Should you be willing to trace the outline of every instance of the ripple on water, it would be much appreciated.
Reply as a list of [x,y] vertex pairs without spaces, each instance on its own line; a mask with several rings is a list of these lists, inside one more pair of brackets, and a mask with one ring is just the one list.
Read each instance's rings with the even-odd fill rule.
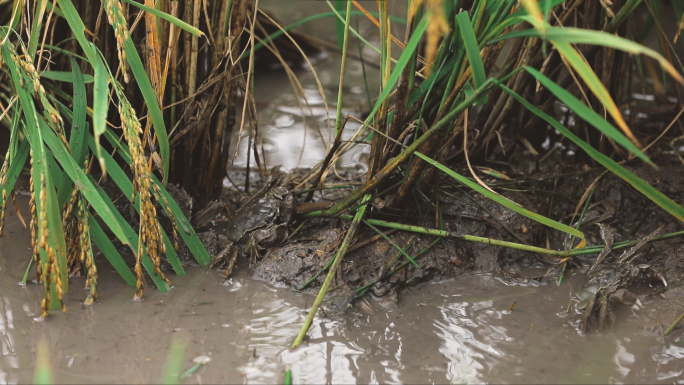
[[[629,309],[617,309],[618,321],[614,332],[579,337],[575,326],[556,314],[567,302],[577,277],[569,277],[567,286],[545,285],[507,285],[489,276],[474,276],[443,283],[412,288],[400,296],[398,308],[386,311],[370,300],[375,313],[370,316],[357,307],[339,317],[322,312],[316,317],[303,345],[295,351],[288,350],[306,317],[314,297],[249,279],[244,268],[237,268],[232,279],[221,281],[216,274],[197,269],[174,281],[178,289],[166,294],[150,291],[147,301],[133,304],[128,298],[117,302],[108,289],[118,277],[102,277],[102,304],[88,309],[71,306],[67,315],[58,314],[41,324],[32,323],[32,316],[39,308],[39,301],[26,302],[30,296],[40,297],[40,288],[33,284],[24,289],[14,284],[4,285],[6,276],[0,275],[4,290],[0,295],[0,382],[24,382],[32,379],[33,363],[31,349],[40,335],[55,335],[53,358],[58,380],[68,382],[111,381],[117,378],[130,382],[155,382],[163,369],[164,347],[174,336],[183,336],[188,340],[187,367],[192,366],[191,358],[200,355],[213,358],[187,382],[218,382],[273,383],[281,381],[285,370],[291,367],[295,383],[334,383],[559,382],[683,382],[684,348],[670,339],[664,345],[654,337],[640,334],[640,325]],[[506,312],[512,302],[517,302],[514,312]],[[78,302],[78,297],[70,297],[70,303]]]

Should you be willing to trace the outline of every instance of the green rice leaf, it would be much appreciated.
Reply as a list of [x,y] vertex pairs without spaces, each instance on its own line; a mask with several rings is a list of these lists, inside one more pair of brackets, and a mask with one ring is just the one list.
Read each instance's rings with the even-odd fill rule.
[[[41,74],[41,78],[43,78],[63,82],[67,82],[72,83],[74,80],[73,73],[64,71],[45,71]],[[92,75],[84,74],[83,77],[83,83],[93,83],[94,79]]]
[[532,112],[544,120],[581,148],[594,159],[615,174],[627,182],[666,211],[681,221],[684,221],[684,209],[652,186],[613,160],[598,151],[576,136],[569,130],[553,118],[528,102],[503,84],[498,83],[500,87]]
[[[103,132],[106,125],[106,121],[108,106],[108,79],[105,65],[102,60],[95,45],[88,41],[84,34],[85,26],[71,0],[64,0],[59,2],[59,6],[72,32],[79,43],[94,71],[94,79],[93,114],[92,118],[93,124],[93,128],[96,138]],[[105,172],[101,159],[101,150],[98,145],[96,152],[101,166]]]
[[[106,169],[103,158],[103,151],[99,143],[99,137],[105,131],[109,102],[109,80],[105,66],[102,59],[98,58],[99,60],[95,61],[94,66],[94,71],[95,75],[93,91],[93,129],[96,142],[96,148],[94,152],[97,154],[100,166],[106,175]],[[94,44],[90,43],[94,52],[99,52],[97,48]]]
[[[482,40],[482,43],[489,43],[492,38],[502,32],[505,28],[518,23],[524,20],[524,18],[527,14],[526,10],[521,8],[521,9],[511,15],[506,17],[503,21],[494,26],[491,31],[487,34],[486,38]],[[539,2],[539,7],[544,14],[554,7],[567,1],[568,0],[543,0]]]
[[602,117],[592,110],[578,99],[532,67],[525,67],[525,69],[558,98],[562,102],[567,105],[569,109],[576,113],[580,117],[595,127],[609,137],[636,155],[647,163],[655,167],[656,166],[645,154],[623,135],[620,131],[615,128]]
[[125,262],[116,248],[99,224],[95,217],[89,212],[89,218],[90,236],[92,240],[114,268],[129,286],[136,287],[136,279],[131,270]]
[[[103,152],[103,159],[109,172],[109,176],[119,188],[125,197],[130,201],[133,195],[134,188],[132,183],[113,158],[107,152]],[[165,231],[162,231],[162,235],[166,246],[166,256],[171,265],[178,276],[184,276],[185,272],[171,241]],[[92,135],[88,134],[87,137],[87,143],[92,150],[95,146],[95,140]],[[140,199],[137,199],[134,206],[136,211],[140,212]]]
[[35,56],[37,49],[40,37],[41,28],[45,12],[47,6],[48,0],[37,0],[34,4],[35,12],[33,20],[34,25],[32,25],[29,41],[28,50],[29,55],[32,60]]
[[[68,293],[68,276],[66,264],[66,250],[61,220],[54,187],[49,170],[47,170],[48,164],[46,152],[42,137],[41,126],[47,126],[44,120],[40,118],[35,106],[32,95],[28,94],[27,87],[23,87],[23,75],[16,66],[13,56],[17,54],[12,51],[9,44],[5,44],[0,47],[3,59],[8,68],[15,89],[19,97],[19,102],[25,119],[24,132],[33,151],[34,191],[37,196],[42,196],[44,185],[46,190],[44,193],[47,199],[35,199],[37,213],[46,213],[48,224],[51,230],[47,235],[47,239],[50,245],[54,250],[60,272],[64,293]],[[50,309],[60,309],[60,305],[54,280],[48,285],[47,280],[44,280],[45,290],[49,290],[51,295]],[[40,263],[46,266],[48,262],[48,256],[44,248],[40,248]],[[40,240],[43,236],[44,226],[38,226],[38,235]],[[5,39],[5,30],[0,28],[0,39]]]
[[385,99],[389,97],[394,88],[394,86],[400,77],[402,72],[412,57],[412,55],[416,50],[424,32],[426,31],[430,17],[427,14],[418,24],[415,29],[413,34],[410,39],[391,73],[388,81],[369,116],[365,120],[370,121],[375,115]]
[[74,6],[71,0],[60,0],[58,4],[63,14],[65,19],[69,25],[71,31],[83,50],[90,64],[94,66],[94,63],[99,59],[95,52],[91,48],[90,43],[85,36],[84,32],[86,28],[78,12]]
[[[102,188],[95,185],[89,174],[89,179],[95,188],[96,192],[105,205],[113,214],[114,219],[127,237],[131,248],[136,254],[139,246],[139,240],[137,232],[131,228],[130,224],[126,221],[116,208]],[[145,251],[143,251],[142,261],[142,265],[159,290],[163,292],[168,292],[171,288],[161,277],[161,276],[154,273],[154,265]],[[103,221],[111,228],[111,223],[103,218]]]
[[132,72],[138,84],[140,90],[147,106],[151,121],[158,140],[160,155],[163,165],[163,180],[165,185],[168,178],[169,163],[170,153],[168,137],[162,113],[157,100],[156,94],[147,75],[146,70],[140,58],[133,42],[130,37],[124,40],[124,49]]
[[524,208],[516,203],[505,198],[486,189],[477,183],[455,172],[442,164],[419,152],[415,152],[416,155],[458,181],[488,198],[517,213],[525,216],[535,221],[564,232],[575,236],[583,240],[581,244],[582,248],[586,242],[584,234],[580,231],[574,228],[558,222]]
[[75,59],[72,56],[71,63],[74,82],[73,89],[74,89],[73,102],[72,128],[69,142],[74,158],[79,166],[83,167],[87,153],[84,143],[85,132],[88,132],[88,123],[86,122],[87,110],[87,98],[85,84],[85,77],[82,73]]
[[[203,245],[197,236],[192,226],[179,207],[162,184],[154,174],[152,174],[152,182],[157,184],[162,194],[167,200],[172,211],[175,217],[179,233],[198,263],[202,267],[211,262],[211,258]],[[125,143],[119,142],[115,134],[109,129],[105,132],[105,137],[116,150],[119,155],[127,164],[131,164],[131,159],[129,150]],[[162,209],[166,210],[166,206],[162,205]]]
[[15,0],[13,5],[12,8],[12,15],[9,17],[12,22],[10,29],[16,31],[21,21],[23,6],[25,4],[20,1]]
[[[86,100],[86,91],[84,81],[84,77],[75,59],[71,58],[72,73],[70,74],[73,81],[73,106],[74,110],[71,118],[72,126],[69,141],[70,148],[74,158],[80,168],[84,167],[85,158],[87,151],[84,151],[84,134],[88,127],[86,120],[87,101]],[[70,197],[72,189],[72,182],[65,173],[58,186],[57,192],[60,205],[63,205]]]
[[149,7],[141,3],[131,0],[122,0],[125,2],[141,9],[173,24],[179,28],[196,36],[204,36],[204,33],[198,29],[192,26],[173,16],[161,11],[154,8]]
[[[585,44],[602,46],[616,49],[636,55],[641,54],[651,57],[655,60],[671,75],[679,82],[684,84],[684,79],[668,61],[660,54],[656,51],[633,41],[605,32],[586,29],[567,27],[548,27],[547,31],[543,37],[557,43],[580,44]],[[532,29],[526,29],[509,33],[493,39],[489,42],[492,43],[502,40],[521,37],[542,37],[538,30]]]
[[[336,34],[338,47],[341,53],[343,51],[344,35],[344,22],[338,19],[336,22]],[[339,0],[335,0],[334,5],[337,12],[343,12],[346,8],[346,1]]]
[[[478,88],[485,83],[486,78],[484,66],[478,46],[477,39],[467,12],[461,12],[456,17],[472,71],[475,87]],[[486,101],[486,96],[476,102],[475,104],[484,104]]]

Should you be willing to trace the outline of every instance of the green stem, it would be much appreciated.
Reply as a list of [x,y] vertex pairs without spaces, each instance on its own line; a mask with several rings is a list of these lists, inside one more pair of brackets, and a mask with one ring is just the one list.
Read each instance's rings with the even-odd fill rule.
[[[428,251],[443,238],[436,238],[431,244],[421,250],[413,256],[414,260]],[[359,288],[355,289],[359,297],[364,295],[367,290],[380,280],[376,280],[369,283]],[[394,274],[399,271],[411,261],[406,261],[402,263],[397,267],[385,275],[385,279],[386,278]]]
[[684,318],[684,313],[682,313],[665,331],[664,334],[666,336],[670,334],[674,329]]
[[[302,342],[313,321],[313,319],[323,300],[328,290],[346,252],[364,215],[367,205],[363,204],[357,212],[353,219],[353,221],[338,252],[322,286],[310,310],[306,320],[295,340],[292,346],[292,349],[297,348]],[[363,202],[367,203],[370,199],[372,195],[368,194],[363,198]]]
[[364,223],[378,234],[386,241],[392,245],[394,247],[412,263],[420,270],[420,266],[404,251],[402,247],[398,245],[394,242],[386,235],[371,224],[366,220],[363,220]]
[[[581,249],[563,250],[552,250],[533,246],[469,235],[459,235],[453,232],[435,229],[431,229],[419,226],[409,225],[372,219],[367,219],[367,223],[377,226],[384,227],[423,234],[462,240],[470,242],[474,242],[506,247],[562,257],[599,253],[605,245],[598,245]],[[650,242],[678,237],[684,235],[684,231],[679,231],[652,238]],[[640,240],[632,240],[618,243],[613,246],[612,250],[618,250],[630,247],[638,243]],[[353,218],[349,215],[340,215],[339,218],[345,220],[352,220]]]
[[343,35],[343,44],[341,56],[341,64],[339,86],[337,104],[335,126],[336,124],[335,132],[336,138],[339,134],[339,132],[342,128],[342,117],[343,91],[348,47],[351,12],[352,1],[347,1],[347,5]]
[[328,217],[334,217],[339,215],[357,201],[364,195],[374,189],[385,179],[403,162],[427,141],[446,127],[459,114],[469,107],[483,94],[487,92],[492,83],[490,78],[472,97],[466,100],[445,115],[443,119],[436,123],[427,132],[422,135],[401,153],[379,171],[365,184],[360,189],[349,195],[337,204],[329,209],[322,212],[315,213]]
[[[584,218],[589,206],[595,191],[595,188],[593,188],[590,193],[586,201],[575,228],[578,230],[581,226]],[[562,263],[562,269],[557,283],[557,287],[561,285],[564,278],[567,267],[567,261]],[[576,237],[571,237],[570,245],[566,244],[566,248],[571,248],[573,244]]]
[[[425,228],[420,226],[406,225],[392,222],[388,222],[380,220],[368,219],[367,222],[373,225],[378,226],[391,228],[430,235],[455,239],[460,239],[466,241],[482,243],[530,251],[545,254],[549,254],[559,256],[564,256],[568,255],[568,251],[559,251],[521,244],[516,243],[469,235],[459,235],[453,232],[442,230]],[[340,219],[350,220],[353,218],[348,215],[339,215]]]

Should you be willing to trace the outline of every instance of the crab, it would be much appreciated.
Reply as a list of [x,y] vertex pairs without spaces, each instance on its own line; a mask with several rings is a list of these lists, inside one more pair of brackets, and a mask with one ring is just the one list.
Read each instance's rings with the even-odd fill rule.
[[611,302],[617,302],[633,307],[636,311],[642,306],[638,298],[624,287],[629,285],[643,272],[649,273],[650,277],[658,277],[666,287],[667,283],[663,275],[649,264],[634,264],[637,260],[646,254],[645,245],[662,230],[663,226],[642,239],[634,246],[612,263],[602,263],[606,256],[611,252],[615,233],[614,229],[599,223],[600,229],[600,234],[605,243],[605,247],[589,270],[586,278],[575,295],[579,299],[578,310],[584,310],[583,325],[583,332],[586,333],[589,318],[597,304],[599,312],[598,317],[600,332],[603,328],[604,319],[608,318],[612,327],[615,322],[615,316],[611,309]]
[[237,245],[244,245],[243,249],[250,254],[250,264],[256,263],[260,250],[278,245],[286,240],[288,236],[288,227],[294,220],[297,209],[297,202],[289,190],[281,185],[269,189],[259,197],[252,199],[239,209],[235,216],[228,221],[225,235],[229,242],[225,249],[215,258],[210,267],[224,269],[224,276],[228,277],[238,253]]
[[583,321],[583,332],[586,333],[588,320],[595,306],[598,305],[599,311],[599,330],[603,329],[604,320],[608,317],[612,325],[615,321],[615,317],[610,306],[610,302],[617,301],[629,306],[635,306],[640,307],[641,304],[636,296],[621,286],[626,286],[636,278],[643,269],[648,269],[651,267],[647,265],[632,266],[631,264],[624,264],[610,263],[599,266],[588,275],[580,289],[575,295],[579,300],[578,309],[585,310]]

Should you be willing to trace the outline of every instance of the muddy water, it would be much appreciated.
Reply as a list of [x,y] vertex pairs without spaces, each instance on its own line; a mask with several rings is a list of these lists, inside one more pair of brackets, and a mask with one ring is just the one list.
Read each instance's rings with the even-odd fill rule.
[[[263,153],[268,165],[280,165],[287,170],[313,167],[325,157],[326,151],[333,139],[340,71],[340,55],[335,53],[322,53],[309,58],[314,67],[315,75],[307,63],[289,63],[292,71],[296,74],[299,84],[293,84],[280,66],[258,69],[255,78],[255,99],[259,110],[258,126],[263,138]],[[363,66],[359,60],[348,59],[343,92],[343,116],[348,114],[358,118],[371,109],[377,98],[380,76],[379,69],[367,63],[379,63],[379,53],[368,47],[362,47],[360,52],[358,41],[352,38],[349,50],[353,55],[362,55],[367,64]],[[307,16],[331,11],[326,3],[319,1],[298,1],[295,8],[292,3],[279,0],[261,0],[259,6],[277,16],[282,25],[287,25]],[[328,17],[303,24],[298,30],[320,39],[335,43],[335,21]],[[338,163],[338,167],[357,168],[363,172],[366,167],[365,157],[371,152],[368,145],[357,145],[345,154]],[[376,47],[380,46],[376,27],[363,18],[351,22]],[[241,168],[247,164],[248,132],[246,128],[241,134],[239,151],[233,166]],[[350,120],[343,131],[342,140],[349,140],[360,126],[358,122]],[[402,14],[405,5],[394,2],[389,7],[395,9],[393,14]],[[398,24],[393,26],[393,34],[403,37],[403,27]],[[237,134],[232,138],[233,152],[237,142]],[[369,3],[372,11],[377,10],[374,4]],[[401,52],[395,47],[395,58]],[[254,166],[254,158],[249,158]]]
[[[36,347],[40,339],[47,340],[57,383],[153,383],[161,380],[169,345],[177,337],[188,343],[184,370],[193,365],[192,359],[203,355],[212,359],[184,383],[275,383],[282,380],[285,370],[291,367],[295,383],[454,383],[491,382],[684,383],[684,344],[648,331],[643,326],[658,303],[645,297],[646,308],[639,313],[625,307],[617,308],[618,322],[613,333],[580,335],[576,315],[560,314],[580,276],[573,276],[560,287],[553,284],[512,284],[490,275],[478,275],[410,289],[401,294],[398,308],[384,309],[379,302],[368,300],[372,315],[358,304],[344,315],[318,314],[305,345],[293,352],[288,349],[314,298],[248,278],[244,265],[231,280],[223,281],[217,273],[191,267],[185,277],[170,276],[176,287],[167,294],[148,286],[144,302],[132,302],[134,288],[126,286],[109,265],[98,255],[100,300],[94,307],[82,308],[84,279],[71,278],[67,314],[55,313],[45,322],[38,319],[42,289],[36,284],[18,285],[29,259],[29,232],[17,221],[15,212],[10,211],[4,237],[0,238],[0,383],[31,382],[36,361]],[[507,311],[515,301],[513,312]],[[682,301],[672,304],[681,308]]]
[[[174,338],[188,343],[183,370],[192,366],[194,358],[204,356],[212,359],[184,383],[275,383],[281,381],[287,368],[292,369],[294,383],[461,383],[484,382],[521,383],[684,383],[684,344],[681,336],[661,338],[662,327],[655,323],[663,313],[684,311],[684,296],[665,302],[644,297],[645,308],[638,312],[621,306],[615,310],[619,319],[614,331],[584,336],[579,332],[578,315],[561,313],[583,276],[573,275],[558,288],[554,283],[513,284],[491,275],[474,275],[447,282],[415,287],[400,293],[398,308],[386,309],[370,298],[366,306],[372,314],[357,304],[344,315],[319,313],[304,345],[295,351],[288,350],[314,298],[248,278],[246,266],[239,266],[231,280],[223,281],[217,273],[189,267],[185,277],[170,276],[175,286],[170,293],[161,293],[148,285],[145,302],[132,302],[134,288],[126,286],[102,257],[98,255],[100,301],[94,307],[82,308],[84,279],[73,278],[67,298],[68,314],[56,313],[45,322],[38,319],[43,288],[32,283],[25,287],[18,284],[30,258],[30,236],[10,208],[5,234],[0,241],[0,384],[32,381],[38,341],[47,340],[56,381],[62,383],[153,383],[161,381],[168,349]],[[256,87],[260,108],[260,121],[268,163],[289,169],[314,165],[326,153],[328,115],[333,115],[340,60],[333,55],[319,58],[317,68],[331,112],[326,113],[313,76],[307,72],[300,77],[311,108],[300,111],[299,102],[289,91],[290,84],[282,73],[258,74]],[[361,64],[351,61],[347,74],[350,84],[345,94],[345,112],[357,113],[367,107]],[[360,145],[341,161],[341,166],[360,167],[366,149]],[[323,2],[304,2],[307,14],[328,11]],[[300,9],[288,6],[281,18],[301,19]],[[366,67],[370,89],[377,89],[377,70]],[[246,147],[242,147],[235,166],[246,165]],[[343,139],[348,139],[358,125],[351,122]],[[282,2],[261,0],[261,4],[273,7]],[[326,27],[320,23],[311,25],[311,33]],[[377,58],[372,52],[363,51],[369,61]],[[19,197],[25,214],[27,197]]]

